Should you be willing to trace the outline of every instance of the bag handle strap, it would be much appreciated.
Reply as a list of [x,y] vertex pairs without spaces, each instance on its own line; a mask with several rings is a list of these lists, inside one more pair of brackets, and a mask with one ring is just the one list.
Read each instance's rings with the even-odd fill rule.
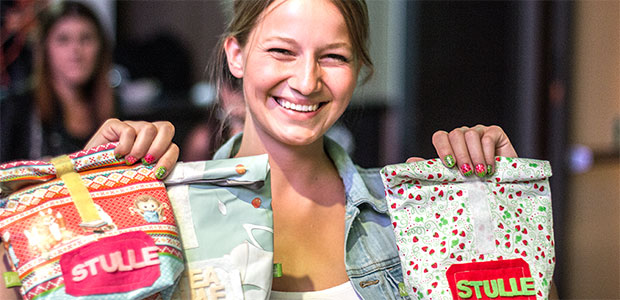
[[67,155],[62,155],[52,159],[51,162],[56,169],[56,176],[62,180],[69,191],[70,194],[76,208],[81,218],[82,222],[79,226],[93,228],[100,227],[106,225],[107,223],[101,219],[89,192],[78,173],[74,171],[73,163]]

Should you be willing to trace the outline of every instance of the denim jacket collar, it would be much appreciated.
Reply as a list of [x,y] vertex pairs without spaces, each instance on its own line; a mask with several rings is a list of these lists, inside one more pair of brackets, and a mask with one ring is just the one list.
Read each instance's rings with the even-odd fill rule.
[[383,198],[376,198],[368,189],[365,181],[360,174],[359,170],[344,149],[334,141],[327,137],[325,137],[325,147],[329,157],[332,159],[342,179],[349,204],[358,207],[362,204],[367,203],[376,211],[382,213],[387,213],[387,205]]

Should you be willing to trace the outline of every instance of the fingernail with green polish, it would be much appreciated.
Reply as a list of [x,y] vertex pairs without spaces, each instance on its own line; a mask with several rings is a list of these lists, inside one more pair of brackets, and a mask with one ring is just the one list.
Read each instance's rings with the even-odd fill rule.
[[155,177],[158,179],[162,179],[163,177],[166,173],[167,169],[165,167],[161,166],[159,167],[158,167],[155,173]]
[[114,155],[116,160],[120,160],[123,156],[121,154],[115,153]]
[[489,175],[489,176],[493,174],[494,172],[493,166],[491,165],[487,165],[487,175]]
[[444,158],[444,162],[448,168],[450,168],[454,167],[455,163],[454,157],[451,155],[446,155]]

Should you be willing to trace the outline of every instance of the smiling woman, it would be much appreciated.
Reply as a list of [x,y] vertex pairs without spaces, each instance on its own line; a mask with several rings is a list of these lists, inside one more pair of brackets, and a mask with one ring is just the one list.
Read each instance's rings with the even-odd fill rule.
[[[368,55],[368,14],[365,0],[276,0],[234,1],[233,17],[220,41],[211,71],[212,79],[218,86],[238,86],[243,92],[246,109],[243,133],[232,137],[215,155],[215,160],[268,154],[273,217],[274,262],[282,265],[282,275],[271,280],[272,299],[296,299],[316,296],[325,299],[400,299],[399,285],[404,279],[378,170],[359,169],[339,145],[324,135],[342,115],[349,104],[361,72],[367,70],[372,73],[372,63]],[[461,127],[450,132],[438,131],[432,139],[438,154],[449,168],[457,166],[464,176],[472,176],[472,168],[480,178],[494,173],[495,155],[515,157],[516,153],[508,138],[500,127],[479,125],[474,127]],[[158,161],[154,167],[159,177],[164,177],[173,166],[179,153],[178,147],[172,143],[170,124],[108,120],[90,141],[88,147],[115,140],[121,142],[115,153],[137,158],[149,155]]]
[[[259,17],[260,23],[251,30],[245,43],[231,35],[223,42],[229,69],[234,77],[242,79],[247,109],[245,128],[237,156],[248,156],[268,152],[270,156],[274,218],[274,260],[286,267],[285,275],[273,280],[273,289],[281,291],[303,291],[322,290],[348,282],[344,261],[345,209],[345,193],[337,171],[324,150],[323,136],[342,114],[350,101],[361,65],[353,48],[348,28],[338,8],[329,1],[274,1]],[[324,194],[319,197],[312,192],[317,184],[324,187]],[[298,176],[289,176],[295,170],[304,170]],[[330,272],[325,272],[326,266],[332,266]]]
[[261,136],[261,146],[243,142],[239,155],[251,155],[250,151],[263,151],[264,147],[283,142],[298,145],[308,145],[314,143],[315,147],[322,147],[322,143],[315,143],[335,122],[342,114],[350,102],[359,70],[359,64],[352,51],[352,46],[346,24],[337,7],[328,2],[321,1],[315,4],[304,1],[286,1],[275,3],[263,13],[261,25],[251,32],[247,42],[243,44],[233,37],[227,39],[224,46],[228,59],[228,66],[234,77],[243,78],[243,88],[249,113],[246,121],[245,134]]

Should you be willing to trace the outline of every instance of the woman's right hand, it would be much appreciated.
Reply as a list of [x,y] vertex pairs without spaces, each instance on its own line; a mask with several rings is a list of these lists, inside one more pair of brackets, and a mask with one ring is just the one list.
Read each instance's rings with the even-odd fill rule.
[[133,164],[141,160],[146,163],[151,164],[157,162],[154,168],[156,177],[162,179],[167,176],[179,157],[179,149],[177,145],[171,142],[176,129],[170,122],[164,121],[152,122],[138,121],[123,121],[116,119],[108,119],[97,131],[85,146],[87,148],[105,144],[111,142],[118,142],[115,152],[116,157],[124,157],[129,165]]

